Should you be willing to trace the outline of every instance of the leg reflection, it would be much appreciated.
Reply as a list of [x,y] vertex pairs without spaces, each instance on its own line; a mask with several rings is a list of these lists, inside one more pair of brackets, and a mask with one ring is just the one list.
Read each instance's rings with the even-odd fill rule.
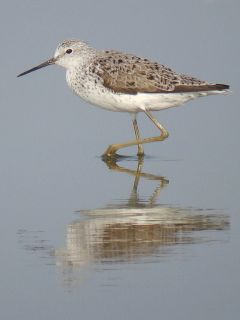
[[[87,210],[78,210],[80,217],[66,226],[66,245],[62,248],[54,249],[54,257],[64,277],[68,277],[69,282],[77,282],[78,278],[74,272],[81,270],[92,270],[91,265],[96,265],[102,272],[114,264],[143,262],[144,258],[158,263],[180,253],[183,258],[186,245],[222,241],[226,241],[226,231],[230,227],[229,216],[220,211],[200,208],[194,208],[190,206],[177,206],[157,203],[161,192],[169,183],[164,176],[143,172],[144,158],[139,156],[137,164],[128,160],[128,165],[136,164],[135,169],[125,167],[112,159],[105,162],[108,168],[113,171],[130,175],[134,178],[133,184],[130,188],[130,193],[125,199],[115,202],[108,202],[102,207],[91,208]],[[143,188],[145,182],[150,180],[158,184],[147,198],[139,196],[138,191],[140,183]],[[35,252],[42,247],[37,247],[33,238],[32,245],[27,243],[24,247],[31,248]],[[119,175],[115,175],[117,184]],[[124,191],[129,187],[124,184]]]
[[145,207],[150,206],[150,207],[155,205],[158,198],[159,198],[161,191],[164,187],[168,185],[169,181],[164,177],[162,176],[149,173],[142,172],[143,168],[144,161],[144,157],[142,156],[143,157],[138,157],[137,162],[137,167],[134,171],[134,169],[130,169],[119,165],[118,163],[118,159],[112,159],[114,158],[108,159],[103,159],[109,169],[117,172],[126,173],[130,175],[135,177],[131,193],[129,199],[128,204],[127,202],[128,207],[136,207],[143,206],[143,202],[139,199],[138,194],[138,188],[141,177],[142,178],[149,180],[159,181],[159,183],[153,192],[148,201],[145,198],[144,205]]

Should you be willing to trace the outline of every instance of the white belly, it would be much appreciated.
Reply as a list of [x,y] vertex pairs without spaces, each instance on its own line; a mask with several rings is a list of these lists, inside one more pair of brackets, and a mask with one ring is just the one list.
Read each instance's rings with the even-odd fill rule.
[[143,110],[155,111],[178,106],[192,99],[196,98],[196,95],[192,94],[178,94],[180,93],[172,94],[148,94],[140,93],[136,95],[124,94],[116,94],[112,93],[105,96],[101,96],[101,100],[92,96],[88,101],[94,104],[102,107],[109,110],[114,111],[135,113],[145,111]]
[[169,108],[178,106],[189,101],[198,97],[205,96],[211,94],[223,93],[220,91],[203,92],[175,93],[155,93],[157,94],[149,93],[139,93],[135,95],[130,94],[126,94],[116,93],[112,92],[99,83],[97,85],[91,81],[87,81],[83,84],[75,83],[67,72],[67,80],[68,84],[73,91],[84,100],[102,108],[112,111],[121,112],[125,112],[134,113],[141,112],[145,110],[156,111]]
[[[165,109],[179,106],[195,98],[205,96],[210,94],[208,92],[190,93],[180,93],[152,94],[148,94],[140,93],[136,95],[125,94],[105,93],[97,94],[96,92],[92,94],[78,94],[82,99],[102,108],[112,111],[119,112],[127,112],[134,113],[141,112],[145,110],[153,111],[157,111]],[[211,92],[211,94],[215,94],[220,92]]]

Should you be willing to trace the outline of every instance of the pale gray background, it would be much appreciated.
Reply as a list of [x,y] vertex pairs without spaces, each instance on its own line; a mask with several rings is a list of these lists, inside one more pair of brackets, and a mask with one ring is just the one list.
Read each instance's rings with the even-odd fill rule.
[[[0,306],[1,319],[153,319],[235,319],[239,317],[239,249],[240,245],[239,166],[240,161],[239,144],[239,33],[240,27],[239,18],[240,2],[236,0],[105,1],[79,0],[60,1],[12,0],[1,5],[1,114],[0,118],[1,230],[0,234],[1,266],[1,278]],[[92,271],[85,282],[71,290],[62,285],[61,275],[54,258],[50,261],[46,254],[28,252],[19,239],[22,230],[43,232],[41,238],[47,240],[51,248],[64,247],[66,226],[75,219],[74,210],[101,207],[114,200],[127,198],[132,185],[132,178],[110,172],[98,157],[109,143],[125,141],[133,136],[129,115],[107,112],[89,105],[73,95],[66,85],[64,70],[53,66],[21,78],[16,78],[17,74],[51,57],[58,43],[67,38],[77,38],[85,40],[97,47],[129,51],[165,63],[180,72],[191,74],[210,81],[231,84],[232,95],[210,97],[194,101],[183,107],[158,113],[157,116],[170,131],[170,137],[167,142],[146,146],[146,153],[157,158],[145,160],[145,171],[163,175],[169,180],[169,185],[162,195],[160,202],[175,205],[222,209],[230,216],[231,226],[225,242],[209,246],[188,246],[187,257],[173,257],[163,263],[114,266],[115,272]],[[155,132],[149,121],[141,115],[140,124],[146,136]],[[150,186],[142,185],[143,195],[148,194]],[[104,286],[110,280],[111,286]]]

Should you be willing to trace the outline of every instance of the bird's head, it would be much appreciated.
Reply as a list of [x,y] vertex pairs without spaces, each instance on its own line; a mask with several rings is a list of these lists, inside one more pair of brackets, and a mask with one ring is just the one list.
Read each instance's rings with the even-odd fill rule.
[[18,75],[18,77],[22,76],[39,69],[50,65],[55,64],[59,65],[67,69],[73,67],[80,62],[83,58],[83,57],[88,55],[89,51],[91,51],[90,47],[84,42],[83,42],[79,40],[66,40],[59,44],[55,52],[53,57],[42,63]]

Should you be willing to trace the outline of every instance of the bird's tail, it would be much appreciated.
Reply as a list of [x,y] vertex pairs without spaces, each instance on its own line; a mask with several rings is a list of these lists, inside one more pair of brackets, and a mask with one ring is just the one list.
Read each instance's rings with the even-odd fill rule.
[[216,91],[214,90],[221,91],[226,91],[230,89],[230,86],[225,84],[214,84],[209,86],[209,90],[213,90]]

